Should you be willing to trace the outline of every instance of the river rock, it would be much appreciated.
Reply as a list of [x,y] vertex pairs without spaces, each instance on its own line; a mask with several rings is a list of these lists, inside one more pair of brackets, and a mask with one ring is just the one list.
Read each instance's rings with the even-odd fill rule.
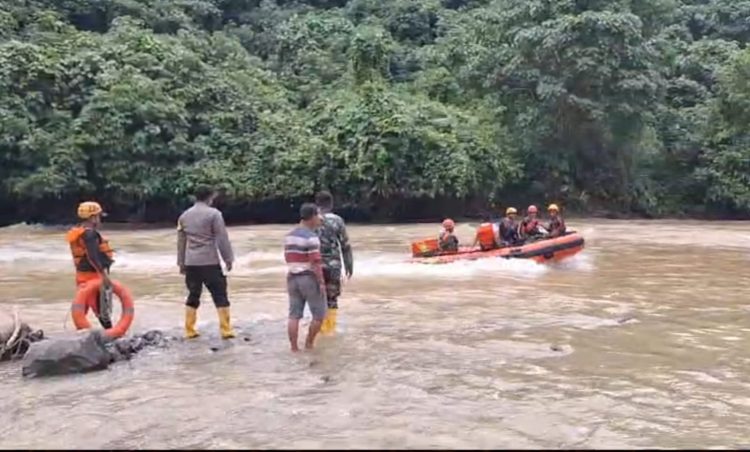
[[45,340],[32,344],[24,358],[21,374],[25,377],[39,377],[89,372],[106,369],[111,361],[111,357],[105,345],[106,341],[100,331],[94,331],[85,335],[70,338]]
[[60,339],[58,338],[46,340],[32,345],[24,360],[22,371],[23,376],[30,377],[39,377],[83,373],[106,369],[112,363],[120,361],[129,360],[136,354],[148,347],[166,347],[173,338],[165,335],[160,331],[155,330],[142,334],[111,340],[97,330],[81,336]]
[[171,341],[175,341],[175,337],[167,336],[159,330],[152,330],[142,334],[118,339],[107,345],[107,348],[110,353],[112,358],[112,362],[128,360],[134,355],[146,348],[156,347],[161,348],[167,347]]

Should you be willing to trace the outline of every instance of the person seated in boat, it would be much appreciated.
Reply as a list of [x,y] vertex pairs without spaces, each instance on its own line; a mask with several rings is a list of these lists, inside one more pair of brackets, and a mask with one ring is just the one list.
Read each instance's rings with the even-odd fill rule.
[[508,207],[506,210],[506,216],[501,221],[499,225],[499,231],[502,246],[510,246],[519,242],[517,216],[517,210],[513,207]]
[[458,250],[459,243],[458,239],[455,234],[455,222],[451,219],[445,219],[442,223],[442,228],[439,234],[439,242],[440,250],[444,252],[457,252]]
[[478,245],[482,251],[488,251],[499,247],[500,240],[498,223],[492,223],[489,213],[482,216],[482,222],[477,229],[476,236],[472,245],[472,249]]
[[524,241],[530,238],[536,238],[544,235],[540,222],[537,216],[538,210],[535,205],[530,205],[526,211],[526,215],[519,225],[518,233],[519,239]]
[[551,238],[559,237],[565,235],[566,231],[566,226],[564,220],[560,214],[559,209],[557,205],[553,203],[549,205],[548,209],[548,213],[550,217],[547,227],[548,233],[548,237]]

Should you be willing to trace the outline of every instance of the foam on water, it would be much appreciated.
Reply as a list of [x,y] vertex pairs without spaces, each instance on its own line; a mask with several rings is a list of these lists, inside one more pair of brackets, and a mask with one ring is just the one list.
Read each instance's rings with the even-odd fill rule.
[[380,277],[384,276],[409,279],[410,278],[428,278],[457,279],[461,280],[470,279],[478,275],[502,273],[526,277],[535,277],[543,274],[548,270],[546,266],[538,264],[529,260],[492,258],[469,261],[457,261],[445,264],[423,264],[407,262],[405,255],[384,255],[364,260],[356,274],[361,277]]
[[[355,259],[355,276],[358,280],[376,278],[421,279],[468,280],[476,277],[498,275],[522,278],[535,278],[545,274],[552,268],[566,270],[590,272],[594,270],[593,256],[589,253],[582,253],[561,263],[551,264],[538,264],[532,260],[491,258],[468,261],[460,261],[444,264],[421,264],[409,262],[408,252],[382,251],[371,251],[356,252]],[[38,236],[41,227],[20,225],[12,227],[24,232],[37,233],[35,240],[23,240],[0,244],[0,265],[10,270],[23,271],[28,267],[43,267],[49,270],[68,270],[71,264],[71,257],[66,243],[57,236]],[[165,275],[177,273],[175,253],[145,249],[136,250],[120,248],[116,250],[115,263],[112,270],[116,273]],[[247,277],[271,275],[283,275],[286,270],[282,250],[265,248],[259,250],[235,249],[237,259],[232,272],[233,276]],[[586,228],[583,232],[588,238],[595,235],[594,228]],[[393,233],[398,229],[390,226],[385,229]],[[158,231],[150,234],[164,235]]]
[[588,272],[592,272],[596,270],[594,254],[590,250],[582,252],[564,260],[556,263],[546,264],[557,269],[577,271]]
[[[20,263],[31,263],[43,265],[50,262],[61,262],[70,263],[72,259],[69,252],[65,253],[54,249],[50,249],[50,243],[38,242],[19,243],[11,245],[10,244],[0,246],[0,263],[7,263],[11,264]],[[64,245],[61,251],[66,251]]]
[[[405,254],[369,252],[356,254],[355,273],[357,278],[392,277],[409,279],[415,278],[469,279],[478,275],[503,273],[513,276],[536,277],[550,270],[548,265],[538,264],[530,260],[493,258],[470,261],[458,261],[446,264],[421,264],[408,262],[409,256]],[[0,246],[0,264],[17,265],[30,265],[60,268],[67,268],[71,263],[70,254],[64,246],[52,248],[50,243],[42,242],[18,243],[13,246]],[[116,261],[112,271],[127,273],[149,273],[160,274],[176,272],[176,256],[171,253],[144,251],[137,252],[120,250],[116,252]],[[282,252],[260,251],[239,254],[232,273],[241,276],[276,274],[283,274],[286,268]],[[558,264],[570,269],[590,271],[594,266],[590,258],[579,255],[569,261]]]
[[9,232],[36,232],[46,230],[51,228],[49,227],[38,224],[34,224],[19,223],[11,225],[0,228],[0,231]]

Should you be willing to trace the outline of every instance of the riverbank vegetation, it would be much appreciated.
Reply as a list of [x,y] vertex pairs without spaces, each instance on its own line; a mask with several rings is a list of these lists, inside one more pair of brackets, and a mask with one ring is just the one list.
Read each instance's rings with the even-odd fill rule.
[[68,220],[74,203],[94,195],[120,220],[156,221],[173,218],[196,183],[209,182],[225,188],[228,214],[235,219],[279,220],[293,215],[292,205],[324,187],[365,218],[465,214],[509,200],[557,201],[574,211],[601,209],[628,214],[743,217],[750,214],[750,36],[750,0],[8,0],[0,5],[0,216],[8,220]]

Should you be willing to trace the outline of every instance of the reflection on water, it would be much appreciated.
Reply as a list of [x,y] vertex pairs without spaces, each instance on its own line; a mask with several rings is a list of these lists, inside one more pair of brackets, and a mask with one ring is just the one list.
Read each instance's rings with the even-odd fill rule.
[[[218,341],[218,321],[207,297],[200,311],[201,340],[151,352],[97,374],[23,382],[17,363],[1,365],[3,409],[0,413],[0,445],[6,448],[76,447],[81,448],[195,447],[200,448],[484,448],[747,447],[750,412],[749,294],[750,227],[745,223],[573,221],[588,241],[585,252],[554,267],[503,259],[430,266],[405,263],[410,239],[435,233],[436,225],[352,226],[350,232],[355,249],[355,277],[344,286],[338,337],[321,339],[315,353],[290,355],[285,335],[286,298],[280,240],[290,226],[239,227],[229,230],[239,259],[230,277],[232,311],[241,337],[224,350],[210,351]],[[54,336],[73,330],[67,314],[73,294],[72,265],[61,229],[19,226],[0,230],[0,306],[19,306],[28,322]],[[131,288],[138,302],[134,331],[160,327],[179,335],[185,291],[175,265],[173,229],[108,233],[118,252],[113,274]],[[459,224],[459,236],[468,242],[473,229]]]

